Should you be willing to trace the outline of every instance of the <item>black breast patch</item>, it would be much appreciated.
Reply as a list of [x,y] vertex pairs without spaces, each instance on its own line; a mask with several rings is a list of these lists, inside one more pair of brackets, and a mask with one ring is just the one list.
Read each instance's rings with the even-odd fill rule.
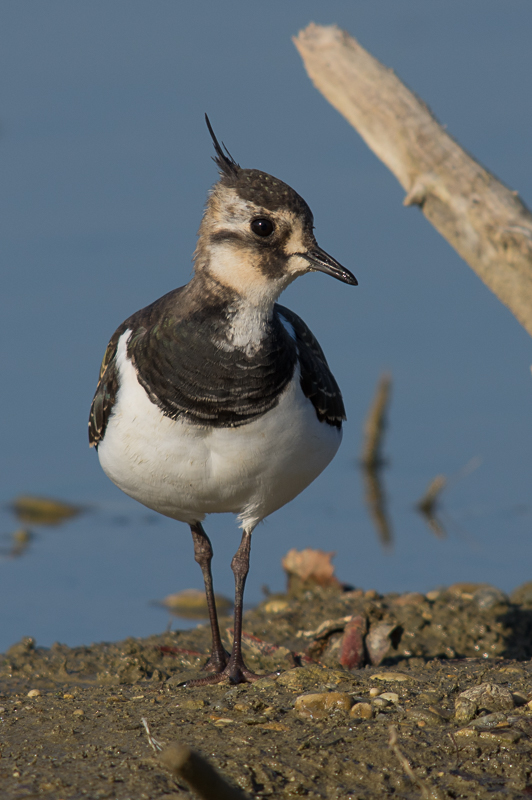
[[[131,329],[127,350],[137,372],[138,379],[153,403],[170,419],[182,418],[200,426],[237,427],[253,421],[276,406],[280,395],[292,379],[299,358],[301,388],[314,407],[320,421],[340,428],[345,415],[341,394],[318,342],[303,321],[296,314],[277,304],[261,345],[252,353],[233,347],[227,337],[230,314],[226,301],[203,302],[186,314],[179,313],[182,289],[178,289],[131,316],[117,329],[106,350],[89,418],[89,441],[95,447],[102,440],[120,386],[116,355],[118,341],[126,330]],[[286,329],[282,319],[289,323],[295,333],[295,340]]]
[[185,418],[195,424],[219,427],[238,427],[258,418],[276,405],[280,395],[292,379],[297,358],[296,345],[275,314],[260,347],[251,354],[233,346],[227,338],[230,316],[226,305],[215,306],[205,303],[187,315],[177,318],[172,314],[161,314],[162,309],[158,309],[158,322],[150,318],[149,308],[130,321],[135,324],[128,343],[128,354],[137,370],[138,379],[152,401],[171,419]]

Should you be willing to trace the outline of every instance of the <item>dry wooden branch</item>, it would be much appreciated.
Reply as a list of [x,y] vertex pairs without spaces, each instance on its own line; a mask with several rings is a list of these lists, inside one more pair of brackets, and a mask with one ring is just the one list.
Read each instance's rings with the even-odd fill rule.
[[249,796],[237,788],[228,783],[206,759],[186,745],[180,744],[173,744],[164,749],[159,757],[164,766],[176,776],[184,779],[202,800],[249,800]]
[[532,335],[532,215],[517,195],[506,187],[462,149],[437,121],[423,101],[405,86],[396,75],[361,47],[355,39],[335,26],[324,27],[311,24],[294,39],[311,80],[335,108],[346,117],[368,145],[393,173],[407,192],[404,205],[419,205],[427,218]]

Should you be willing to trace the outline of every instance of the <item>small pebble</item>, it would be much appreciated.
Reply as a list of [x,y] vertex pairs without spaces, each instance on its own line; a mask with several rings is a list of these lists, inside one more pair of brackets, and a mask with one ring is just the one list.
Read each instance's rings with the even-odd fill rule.
[[433,727],[439,726],[445,724],[445,719],[438,714],[424,708],[409,708],[406,712],[407,718],[415,722],[420,727],[428,726]]
[[32,689],[27,693],[27,697],[34,698],[32,697],[37,697],[41,696],[41,691],[38,689]]
[[480,733],[480,738],[486,740],[508,745],[516,743],[521,737],[521,733],[515,730],[493,730],[489,731],[484,731]]
[[335,711],[349,711],[352,705],[352,697],[346,693],[336,692],[322,692],[302,695],[297,698],[294,705],[295,710],[301,717],[309,719],[321,719],[325,718]]
[[384,681],[388,681],[392,682],[394,681],[398,682],[402,682],[410,680],[410,676],[406,675],[402,673],[394,672],[383,672],[371,676],[371,679],[374,679]]
[[284,599],[278,598],[270,600],[265,604],[263,608],[266,613],[279,613],[285,610],[289,605],[288,601]]
[[479,589],[483,588],[488,584],[468,582],[456,582],[447,588],[448,593],[456,597],[462,598],[466,600],[471,600],[475,592]]
[[425,596],[417,592],[410,592],[402,595],[398,597],[393,601],[396,606],[402,607],[407,606],[418,605],[425,602]]
[[177,705],[177,707],[188,710],[199,710],[205,707],[206,703],[203,699],[197,698],[190,698],[181,701]]
[[478,733],[475,729],[469,728],[464,728],[458,730],[454,732],[454,736],[457,737],[470,738],[474,738],[478,737]]
[[84,712],[82,709],[78,709],[73,712],[74,717],[75,716],[79,716],[78,717],[84,716]]
[[[299,667],[282,672],[276,680],[278,684],[294,691],[306,691],[326,684],[335,685],[345,681],[346,677],[345,671],[323,668],[316,665],[310,665],[307,667]],[[253,682],[252,686],[259,688],[260,684],[265,680],[272,681],[268,678]],[[272,685],[270,683],[262,685]]]
[[486,709],[490,711],[511,710],[514,706],[514,700],[511,693],[506,687],[496,684],[487,682],[482,684],[475,686],[461,693],[455,700],[455,720],[459,723],[463,724],[471,721],[480,709]]
[[381,690],[377,687],[371,687],[369,691],[369,696],[373,698],[379,696],[381,692]]
[[473,595],[473,600],[477,605],[479,609],[487,611],[496,606],[508,604],[509,600],[508,596],[503,592],[495,587],[490,586],[486,586],[478,589]]
[[371,703],[359,702],[352,707],[350,712],[350,716],[354,718],[367,719],[367,720],[372,719],[373,715],[373,709]]
[[502,725],[507,726],[507,718],[508,716],[506,712],[497,712],[481,716],[473,720],[469,723],[469,727],[479,730],[489,730]]
[[[380,695],[380,697],[386,700],[390,703],[395,704],[399,703],[399,696],[397,693],[393,692],[385,692]],[[371,695],[371,689],[370,691],[370,697]]]

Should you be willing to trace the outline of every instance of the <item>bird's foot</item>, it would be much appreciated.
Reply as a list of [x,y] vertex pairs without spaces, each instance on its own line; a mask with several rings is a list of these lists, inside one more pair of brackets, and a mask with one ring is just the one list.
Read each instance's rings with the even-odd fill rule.
[[204,671],[212,673],[222,673],[230,660],[230,654],[223,649],[219,652],[213,653],[202,668]]
[[187,681],[187,686],[200,686],[216,684],[227,680],[230,684],[250,683],[262,678],[278,674],[276,673],[268,673],[261,675],[255,673],[247,668],[242,659],[234,659],[231,657],[223,669],[212,674],[204,677]]

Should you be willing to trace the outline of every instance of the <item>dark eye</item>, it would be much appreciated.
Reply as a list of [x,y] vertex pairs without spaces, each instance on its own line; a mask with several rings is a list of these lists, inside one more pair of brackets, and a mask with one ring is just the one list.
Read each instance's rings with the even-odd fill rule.
[[259,218],[253,220],[250,225],[252,231],[257,235],[262,237],[266,237],[271,235],[274,230],[274,226],[270,219],[264,218]]

